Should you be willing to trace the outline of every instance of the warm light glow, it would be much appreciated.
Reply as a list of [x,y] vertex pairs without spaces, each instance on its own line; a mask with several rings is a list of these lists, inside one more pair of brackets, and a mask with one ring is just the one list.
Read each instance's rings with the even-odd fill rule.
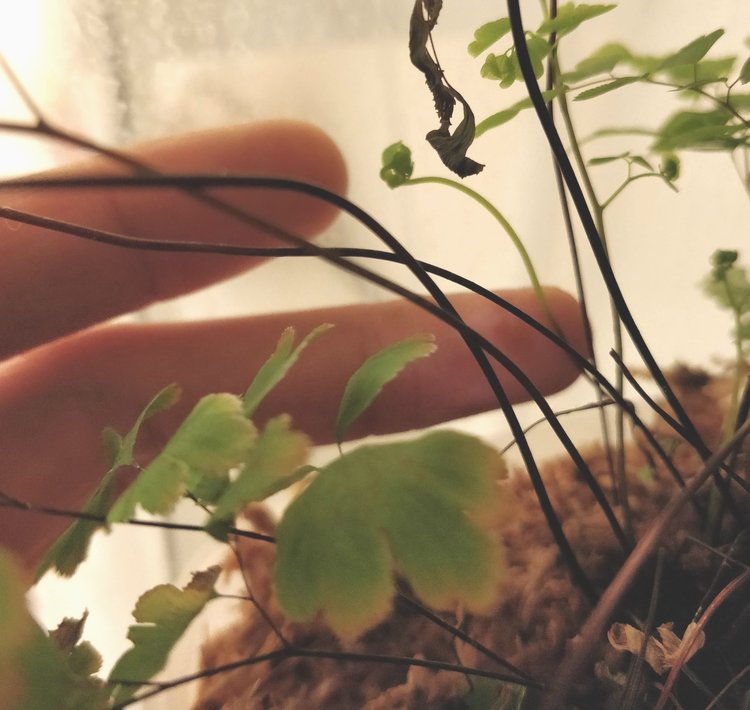
[[[21,3],[10,0],[0,0],[0,50],[15,74],[35,99],[42,98],[49,80],[42,71],[46,60],[42,38],[44,0],[25,0]],[[0,136],[0,176],[9,176],[25,173],[49,166],[53,161],[49,145],[31,137],[22,137],[9,131],[1,131]],[[0,121],[31,123],[35,119],[5,75],[0,77]]]

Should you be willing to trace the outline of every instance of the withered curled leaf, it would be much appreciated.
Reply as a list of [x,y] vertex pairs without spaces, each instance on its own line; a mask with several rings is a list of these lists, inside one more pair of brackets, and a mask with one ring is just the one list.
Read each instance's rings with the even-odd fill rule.
[[[440,127],[427,133],[426,137],[431,146],[435,149],[444,164],[461,178],[481,172],[484,166],[468,157],[466,153],[475,136],[475,121],[473,113],[465,99],[446,81],[442,68],[429,52],[430,33],[435,26],[442,7],[442,0],[416,0],[411,17],[409,44],[411,63],[425,75],[427,85],[432,94],[440,123]],[[456,101],[462,104],[463,118],[452,134],[450,130],[451,121]]]
[[[657,628],[659,638],[649,637],[647,643],[645,651],[645,660],[657,674],[662,674],[671,669],[687,648],[684,661],[689,659],[702,648],[705,642],[704,632],[693,622],[688,625],[682,640],[673,632],[671,623],[662,625]],[[638,655],[644,642],[644,633],[631,625],[619,623],[614,623],[608,633],[608,639],[610,643],[616,650],[629,652],[634,655]]]

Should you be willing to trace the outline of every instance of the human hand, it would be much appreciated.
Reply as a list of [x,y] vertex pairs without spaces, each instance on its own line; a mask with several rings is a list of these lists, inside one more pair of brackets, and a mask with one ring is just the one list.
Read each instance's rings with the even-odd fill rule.
[[[337,326],[314,344],[258,411],[258,421],[280,412],[290,412],[297,427],[321,443],[331,439],[339,397],[350,374],[369,355],[395,340],[423,331],[435,334],[438,353],[401,375],[397,386],[388,387],[351,433],[381,433],[425,426],[493,408],[497,402],[463,342],[448,326],[404,301],[200,322],[138,325],[105,323],[112,318],[208,285],[259,264],[260,259],[129,250],[80,240],[33,227],[7,224],[0,228],[0,392],[0,449],[3,453],[0,491],[16,499],[66,509],[79,509],[100,479],[105,466],[99,442],[104,425],[124,433],[147,401],[166,384],[176,381],[183,389],[182,403],[144,426],[137,458],[143,463],[153,456],[195,401],[211,391],[241,392],[271,351],[283,329],[291,325],[302,335],[323,322]],[[347,186],[344,160],[330,139],[317,129],[299,123],[275,122],[225,129],[157,142],[132,151],[141,161],[167,172],[232,172],[282,176],[314,183],[342,194]],[[5,206],[106,230],[161,240],[197,240],[274,247],[274,239],[175,191],[149,190],[100,191],[79,189],[54,191],[19,190],[1,195]],[[499,308],[471,294],[452,298],[462,317],[517,362],[546,395],[570,384],[579,371],[556,347]],[[299,194],[228,189],[215,192],[223,199],[305,238],[314,236],[336,217],[332,207]],[[36,563],[45,547],[68,521],[18,510],[0,509],[0,543],[17,551],[28,564]],[[565,293],[551,288],[545,293],[556,319],[575,348],[584,352],[584,333],[577,304]],[[107,159],[98,158],[62,171],[66,176],[121,173]],[[541,321],[543,317],[531,291],[518,290],[502,295]],[[527,394],[506,372],[497,370],[512,402],[522,401]]]

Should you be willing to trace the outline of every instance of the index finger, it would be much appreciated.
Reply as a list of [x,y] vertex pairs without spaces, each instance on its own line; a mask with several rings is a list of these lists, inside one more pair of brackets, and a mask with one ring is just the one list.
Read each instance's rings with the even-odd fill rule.
[[[176,254],[124,249],[86,241],[34,227],[0,220],[0,331],[5,335],[0,343],[0,359],[158,301],[187,293],[247,269],[261,261],[257,258],[199,254]],[[205,132],[146,144],[129,153],[158,170],[176,173],[204,172],[246,173],[289,178],[316,184],[341,194],[346,188],[346,172],[342,156],[329,136],[313,126],[293,121],[278,121]],[[19,210],[108,231],[157,240],[190,240],[258,246],[276,246],[274,238],[178,191],[145,189],[116,191],[72,189],[56,191],[17,190],[0,195],[3,204]],[[313,236],[331,222],[336,212],[330,205],[304,195],[268,190],[240,190],[235,188],[216,191],[221,199],[283,229],[305,238]],[[66,177],[126,174],[128,170],[103,157],[98,157],[55,173]]]

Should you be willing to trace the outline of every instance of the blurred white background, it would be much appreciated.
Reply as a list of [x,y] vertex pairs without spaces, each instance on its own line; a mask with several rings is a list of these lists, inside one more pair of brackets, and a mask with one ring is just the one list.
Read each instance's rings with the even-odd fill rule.
[[[455,192],[436,185],[390,191],[378,178],[382,148],[399,139],[413,148],[417,176],[447,173],[422,137],[436,125],[431,98],[421,75],[409,64],[406,42],[412,2],[319,0],[313,3],[273,0],[0,0],[0,48],[31,94],[53,120],[98,140],[114,145],[211,126],[276,117],[302,118],[324,127],[340,145],[350,167],[350,198],[371,212],[417,256],[450,268],[488,287],[527,285],[527,278],[516,252],[488,215]],[[697,285],[708,270],[708,256],[717,248],[745,248],[749,202],[731,161],[724,155],[703,153],[686,155],[676,195],[657,181],[640,180],[607,213],[610,247],[622,289],[659,362],[703,362],[731,355],[730,319],[707,302]],[[89,607],[88,638],[111,659],[127,646],[124,633],[135,597],[148,586],[167,580],[186,565],[193,545],[186,537],[155,542],[154,533],[127,529],[97,540],[91,558],[74,581],[45,578],[34,600],[43,622],[54,626],[63,614],[77,615]],[[543,281],[573,290],[574,284],[548,152],[531,111],[480,138],[468,153],[487,167],[470,184],[495,202],[523,238]],[[144,320],[205,318],[389,298],[386,292],[309,259],[274,263],[192,296],[159,305],[133,317]],[[618,9],[583,26],[564,47],[560,59],[566,67],[606,41],[621,40],[637,52],[663,53],[719,26],[727,31],[713,51],[748,56],[742,40],[750,33],[750,5],[744,1],[624,0]],[[504,91],[478,75],[481,61],[470,58],[465,49],[476,27],[505,13],[504,3],[447,0],[435,36],[440,59],[451,83],[465,95],[479,120],[522,98],[521,86]],[[573,104],[575,122],[582,137],[603,126],[640,124],[655,127],[678,103],[664,88],[629,87],[586,104]],[[41,169],[77,157],[70,148],[0,133],[0,170],[4,176]],[[590,259],[583,258],[599,358],[609,373],[610,309]],[[327,245],[377,246],[374,239],[350,220],[340,219],[320,240]],[[460,424],[503,444],[508,438],[500,415],[491,413]],[[9,84],[0,77],[0,113],[4,119],[29,119]],[[589,157],[645,145],[634,137],[587,145]],[[591,400],[591,390],[580,382],[552,402],[559,407]],[[622,176],[617,167],[595,173],[605,196]],[[538,22],[538,2],[525,2],[526,22],[530,28]],[[377,267],[397,279],[405,278],[398,268]],[[524,421],[536,418],[533,408],[521,408]],[[631,348],[626,359],[638,365]]]

